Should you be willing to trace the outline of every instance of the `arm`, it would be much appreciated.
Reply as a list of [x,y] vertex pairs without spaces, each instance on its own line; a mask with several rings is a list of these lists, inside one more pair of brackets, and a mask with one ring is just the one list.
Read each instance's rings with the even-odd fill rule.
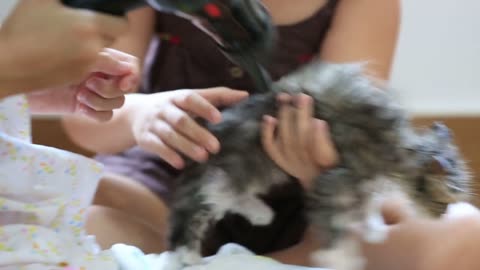
[[135,56],[140,60],[140,66],[142,66],[151,39],[154,32],[155,15],[155,11],[148,7],[135,10],[129,13],[127,17],[129,25],[129,29],[128,33],[118,38],[113,46],[113,48]]
[[113,112],[113,117],[107,122],[101,123],[83,116],[67,116],[62,119],[62,124],[72,141],[90,151],[98,153],[116,153],[134,146],[135,140],[132,131],[129,116],[133,113],[130,113],[131,107],[137,102],[141,94],[130,94],[125,97],[125,104],[120,108]]
[[[124,106],[114,112],[113,118],[109,121],[105,123],[99,123],[81,116],[68,116],[63,118],[63,125],[67,133],[74,142],[87,149],[96,152],[117,152],[121,150],[126,149],[134,144],[133,138],[130,132],[130,128],[126,126],[127,120],[125,119],[128,114],[128,106]],[[137,56],[142,63],[153,33],[153,30],[155,14],[153,10],[149,8],[144,8],[133,11],[128,15],[129,29],[128,33],[117,40],[113,47],[117,49]],[[126,105],[130,104],[135,97],[126,97]]]
[[[36,90],[26,94],[32,114],[74,115],[85,115],[98,121],[107,121],[111,119],[114,110],[119,108],[123,105],[126,93],[130,92],[136,86],[132,79],[137,77],[137,58],[128,54],[109,48],[105,48],[97,55],[97,60],[91,68],[91,75],[82,83]],[[103,83],[106,80],[95,74],[108,74],[111,76],[120,78],[117,89],[102,88],[95,91],[90,91],[86,86],[99,83]]]
[[322,46],[320,56],[322,60],[341,63],[343,62],[368,61],[367,71],[378,78],[388,80],[389,78],[395,51],[400,22],[400,0],[341,0],[338,5],[333,20],[332,25]]
[[[72,140],[81,146],[93,152],[106,153],[116,153],[137,145],[146,150],[155,153],[176,168],[183,168],[184,162],[179,152],[201,163],[208,158],[209,153],[216,153],[219,148],[219,142],[214,136],[192,119],[196,116],[205,119],[210,122],[217,122],[221,116],[216,106],[230,105],[246,97],[246,93],[218,87],[203,91],[173,91],[148,95],[138,94],[127,95],[124,106],[102,118],[110,121],[99,123],[83,117],[72,117],[64,118],[63,123]],[[154,13],[148,10],[144,10],[130,14],[131,29],[130,36],[123,37],[117,47],[143,57],[152,34]],[[87,80],[84,95],[98,98],[97,93],[118,93],[119,83],[129,78],[114,76],[106,81],[95,77]],[[97,112],[88,109],[84,114],[93,118],[91,114],[97,114],[103,106],[95,106],[94,102],[84,102],[92,108],[97,108]],[[131,78],[139,79],[137,70],[133,70]],[[89,86],[89,80],[97,80],[98,85]],[[143,43],[135,43],[143,36]]]
[[[195,120],[194,117],[202,118],[212,123],[218,123],[221,119],[221,114],[216,107],[223,106],[228,106],[238,102],[248,96],[247,92],[238,91],[219,87],[202,90],[177,90],[146,95],[142,94],[135,94],[127,95],[126,102],[122,109],[116,111],[112,119],[104,125],[92,124],[89,126],[97,126],[96,131],[103,129],[108,129],[103,136],[108,133],[111,137],[103,138],[100,143],[94,140],[93,135],[91,145],[85,144],[87,148],[99,152],[109,153],[121,151],[130,147],[136,145],[149,152],[156,154],[174,167],[179,169],[184,166],[184,161],[179,152],[198,162],[207,161],[209,153],[218,153],[220,146],[218,140]],[[89,128],[86,133],[92,133],[93,129]]]
[[[384,269],[395,270],[447,270],[451,269],[462,270],[480,269],[480,260],[478,260],[478,252],[480,248],[480,215],[477,213],[449,219],[445,218],[435,220],[407,219],[389,227],[388,238],[383,243],[371,244],[362,241],[363,253],[367,260],[366,270],[380,270]],[[284,263],[311,266],[311,254],[322,247],[321,241],[317,241],[319,236],[308,230],[302,242],[288,249],[270,254],[269,256]]]
[[450,219],[428,220],[411,219],[391,226],[389,235],[385,242],[377,244],[363,244],[363,251],[368,261],[368,265],[367,269],[372,270],[388,269],[393,270],[409,269],[414,270],[442,270],[455,269],[462,270],[479,269],[480,265],[480,260],[478,260],[478,252],[480,249],[480,216],[477,214]]
[[31,1],[23,0],[18,3],[16,7],[1,26],[0,31],[0,98],[10,95],[50,87],[55,87],[79,81],[88,74],[88,70],[95,60],[102,48],[108,45],[126,30],[126,23],[121,19],[86,11],[67,8],[60,4],[58,0],[38,1]]

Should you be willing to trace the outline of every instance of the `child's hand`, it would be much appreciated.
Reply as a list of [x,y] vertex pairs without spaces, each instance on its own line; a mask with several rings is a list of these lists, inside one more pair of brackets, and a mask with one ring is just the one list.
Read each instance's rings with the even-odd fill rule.
[[278,100],[281,104],[278,114],[278,120],[270,116],[265,116],[262,131],[262,142],[265,150],[277,165],[291,175],[297,178],[305,188],[309,188],[313,179],[322,172],[323,169],[330,167],[336,164],[338,157],[332,141],[331,142],[327,122],[313,118],[313,101],[311,97],[303,94],[299,95],[294,98],[286,94],[280,94]]
[[29,103],[33,113],[42,114],[77,114],[84,115],[98,121],[106,121],[111,119],[114,109],[120,108],[124,102],[124,95],[132,91],[138,86],[139,80],[139,65],[136,57],[111,49],[104,49],[99,55],[95,64],[90,74],[81,84],[32,92],[28,94]]
[[[480,269],[480,260],[478,260],[478,254],[480,239],[480,215],[477,209],[471,205],[466,209],[455,209],[461,212],[467,209],[468,213],[461,213],[439,219],[426,219],[406,215],[398,220],[392,225],[388,227],[388,237],[384,242],[375,244],[363,243],[363,253],[367,258],[368,269],[411,270],[447,270],[452,269],[461,270]],[[409,201],[406,205],[397,204],[396,208],[408,207]],[[405,208],[396,211],[409,212]]]
[[100,121],[109,121],[113,115],[113,110],[121,107],[124,103],[125,99],[124,95],[133,92],[138,87],[140,80],[139,62],[137,58],[125,53],[111,49],[104,49],[99,58],[95,66],[93,71],[87,79],[77,87],[76,102],[73,112],[83,114],[93,119]]
[[220,148],[219,141],[210,133],[193,119],[198,116],[212,123],[217,123],[221,121],[221,115],[216,106],[227,106],[238,102],[248,96],[247,92],[232,90],[222,87],[203,90],[181,90],[145,95],[138,95],[138,100],[127,103],[127,109],[134,137],[138,145],[144,149],[158,155],[172,166],[179,169],[184,166],[184,162],[179,153],[183,154],[199,162],[207,160],[210,153],[217,153]]

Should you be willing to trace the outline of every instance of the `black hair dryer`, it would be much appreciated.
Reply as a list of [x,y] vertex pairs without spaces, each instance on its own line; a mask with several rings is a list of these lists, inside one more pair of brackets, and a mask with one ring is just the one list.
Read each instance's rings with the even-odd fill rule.
[[247,71],[253,79],[258,91],[263,92],[270,90],[271,79],[260,63],[266,61],[275,41],[275,30],[268,12],[258,0],[61,0],[65,5],[76,8],[82,8],[119,16],[124,16],[128,11],[145,5],[149,5],[157,10],[174,13],[180,16],[188,18],[198,27],[205,32],[212,38],[227,57]]

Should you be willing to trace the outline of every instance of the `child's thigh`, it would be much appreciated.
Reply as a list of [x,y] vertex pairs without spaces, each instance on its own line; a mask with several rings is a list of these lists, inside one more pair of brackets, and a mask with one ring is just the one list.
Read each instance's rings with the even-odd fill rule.
[[160,229],[166,226],[168,215],[168,208],[164,200],[155,193],[141,183],[131,178],[115,174],[107,174],[101,180],[94,199],[94,205],[99,205],[115,209],[128,215],[135,217],[152,226]]
[[145,253],[160,253],[164,251],[166,242],[165,237],[165,228],[154,227],[147,224],[136,218],[115,209],[101,206],[93,206],[88,209],[86,227],[88,233],[96,236],[96,240],[103,249],[109,249],[113,244],[122,243],[138,247]]

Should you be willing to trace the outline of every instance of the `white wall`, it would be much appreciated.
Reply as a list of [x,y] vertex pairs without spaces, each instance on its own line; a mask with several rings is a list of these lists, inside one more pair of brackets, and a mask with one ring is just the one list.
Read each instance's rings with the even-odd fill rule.
[[[480,114],[480,0],[404,0],[402,28],[393,73],[392,84],[407,107],[416,114]],[[0,20],[8,11],[15,0],[0,0]]]
[[405,104],[413,111],[420,114],[480,114],[480,0],[404,0],[403,9],[403,23],[393,75],[392,84],[398,91]]

